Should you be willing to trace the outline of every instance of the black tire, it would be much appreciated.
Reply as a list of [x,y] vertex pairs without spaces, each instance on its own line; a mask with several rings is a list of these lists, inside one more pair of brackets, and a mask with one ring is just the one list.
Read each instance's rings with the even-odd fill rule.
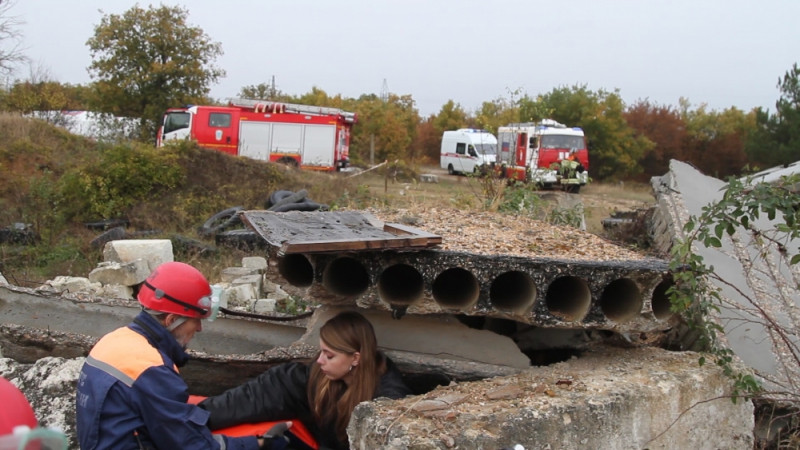
[[293,191],[285,190],[279,190],[272,193],[269,197],[267,201],[266,208],[273,206],[278,203],[285,198],[293,194]]
[[238,206],[226,209],[217,213],[208,219],[198,231],[203,236],[211,236],[241,223],[241,218],[238,214],[238,212],[244,210],[243,206]]
[[202,256],[213,254],[217,252],[216,248],[201,241],[197,240],[181,235],[176,234],[169,237],[176,252],[189,254],[204,255]]
[[316,202],[305,200],[306,201],[295,203],[289,203],[282,205],[280,205],[270,208],[270,211],[277,212],[300,211],[328,211],[328,205],[316,203]]
[[274,211],[278,208],[284,206],[288,204],[300,203],[306,200],[307,192],[304,188],[302,190],[282,198],[270,207],[269,206],[268,211]]
[[258,249],[267,249],[267,241],[254,231],[247,229],[237,229],[222,232],[217,234],[215,237],[215,242],[217,246],[221,246],[248,251],[252,251]]
[[105,231],[111,228],[121,226],[126,227],[130,225],[129,220],[125,219],[106,219],[102,220],[93,222],[85,223],[85,226],[89,229],[94,230]]
[[448,174],[451,175],[455,175],[456,173],[452,164],[449,164],[448,167]]
[[91,248],[98,248],[103,247],[107,243],[114,240],[120,240],[126,238],[126,231],[124,227],[120,226],[109,229],[101,234],[90,242]]

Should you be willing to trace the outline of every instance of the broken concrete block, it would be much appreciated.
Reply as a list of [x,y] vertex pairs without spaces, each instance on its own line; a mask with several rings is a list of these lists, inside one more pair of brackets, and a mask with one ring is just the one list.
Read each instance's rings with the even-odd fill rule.
[[87,278],[83,277],[58,276],[52,280],[47,281],[46,284],[56,291],[61,293],[66,292],[70,293],[98,291],[102,286],[100,283],[94,283]]
[[220,275],[221,281],[229,283],[238,278],[244,276],[250,275],[254,275],[259,274],[257,270],[252,268],[238,267],[230,267],[222,270]]
[[754,446],[753,429],[754,423],[753,402],[741,399],[735,403],[729,398],[734,382],[722,373],[723,369],[713,364],[697,364],[699,354],[691,352],[670,352],[656,348],[617,349],[607,348],[592,351],[578,358],[544,367],[533,367],[516,375],[475,382],[465,382],[437,388],[423,396],[413,396],[395,401],[379,400],[360,404],[354,411],[347,430],[351,449],[400,448],[430,449],[441,448],[444,441],[452,443],[448,448],[471,449],[491,449],[508,448],[518,444],[528,449],[550,448],[557,449],[611,448],[628,449],[696,449],[705,448],[750,449]]
[[438,176],[434,174],[420,174],[420,181],[424,183],[438,183]]
[[284,291],[278,287],[275,290],[267,295],[267,298],[274,299],[278,301],[284,300],[288,298],[289,298],[289,294]]
[[89,274],[89,280],[93,282],[98,282],[104,285],[113,285],[134,286],[144,281],[151,272],[148,262],[144,259],[138,259],[127,263],[102,263]]
[[117,240],[109,242],[105,245],[103,252],[104,261],[108,262],[127,263],[132,262],[138,259],[144,259],[148,265],[148,272],[150,272],[162,263],[174,261],[172,242],[168,239],[146,239],[140,240],[133,239],[129,240]]
[[267,260],[263,257],[259,257],[254,256],[250,257],[242,257],[242,267],[259,270],[257,272],[262,274],[266,271],[267,267]]
[[266,275],[264,275],[262,282],[262,292],[266,294],[276,292],[276,290],[280,289],[280,285],[277,284],[268,279]]
[[2,273],[0,273],[0,285],[8,285],[8,284],[7,280],[3,277]]
[[257,296],[251,284],[242,284],[235,286],[229,286],[222,291],[220,298],[221,303],[225,303],[230,307],[236,307],[247,306],[251,300],[257,298]]
[[263,276],[255,274],[257,275],[246,275],[235,279],[230,282],[230,286],[236,286],[244,284],[250,284],[253,288],[254,292],[259,296],[262,291],[262,284]]
[[262,314],[274,313],[276,310],[276,300],[267,298],[268,299],[258,299],[253,302],[252,309],[253,313]]
[[132,287],[123,285],[113,284],[108,284],[110,285],[101,286],[98,291],[98,295],[108,298],[127,299],[133,299],[133,291]]

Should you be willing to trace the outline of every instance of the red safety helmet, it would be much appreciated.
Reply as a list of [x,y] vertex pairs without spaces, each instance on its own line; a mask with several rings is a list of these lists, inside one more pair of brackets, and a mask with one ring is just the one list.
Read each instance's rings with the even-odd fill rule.
[[179,262],[166,262],[157,267],[144,282],[139,291],[137,298],[144,307],[159,312],[176,314],[187,317],[204,319],[210,317],[212,310],[212,291],[209,283],[203,274],[191,265]]
[[31,429],[37,427],[37,421],[32,407],[22,392],[14,385],[3,377],[0,377],[0,400],[3,406],[0,410],[0,436],[12,434],[15,427],[20,426],[26,426]]

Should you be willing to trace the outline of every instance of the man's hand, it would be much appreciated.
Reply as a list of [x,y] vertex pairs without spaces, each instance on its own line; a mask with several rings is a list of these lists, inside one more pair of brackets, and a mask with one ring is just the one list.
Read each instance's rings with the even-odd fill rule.
[[292,426],[292,421],[282,422],[275,425],[266,432],[259,440],[260,450],[282,450],[286,449],[289,443],[289,438],[283,434]]

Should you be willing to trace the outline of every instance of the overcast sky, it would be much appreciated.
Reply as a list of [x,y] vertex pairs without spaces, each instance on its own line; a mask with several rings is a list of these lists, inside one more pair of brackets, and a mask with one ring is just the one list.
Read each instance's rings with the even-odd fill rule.
[[[211,88],[211,96],[220,100],[235,96],[242,86],[269,83],[274,75],[277,88],[290,95],[302,95],[316,86],[331,96],[355,97],[387,90],[398,95],[411,94],[422,116],[435,113],[450,99],[472,113],[484,102],[509,95],[517,89],[533,97],[559,87],[584,85],[591,90],[618,91],[627,105],[645,98],[656,104],[677,106],[683,96],[695,107],[704,104],[717,112],[733,106],[746,111],[759,106],[773,111],[778,95],[777,82],[800,58],[800,1],[796,0],[576,0],[572,1],[504,0],[485,1],[469,0],[331,0],[166,1],[162,4],[185,6],[189,12],[188,23],[201,28],[215,41],[220,42],[225,54],[216,62],[228,75]],[[26,23],[21,27],[26,55],[58,82],[78,84],[91,82],[86,69],[91,61],[86,43],[104,14],[120,14],[137,3],[124,0],[16,0],[10,13]],[[28,70],[21,70],[16,77],[27,78]]]

